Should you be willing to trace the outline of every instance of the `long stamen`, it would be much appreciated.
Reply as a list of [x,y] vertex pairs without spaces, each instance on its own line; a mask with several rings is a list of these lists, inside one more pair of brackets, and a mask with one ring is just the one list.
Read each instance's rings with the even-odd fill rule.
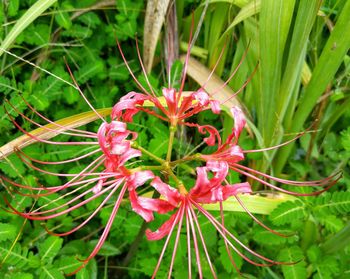
[[[226,251],[229,257],[229,259],[231,263],[234,267],[237,273],[237,274],[241,276],[241,273],[237,265],[233,259],[231,252],[228,246],[228,244],[226,238],[224,238],[224,242]],[[224,217],[223,208],[223,204],[220,200],[220,211],[221,221],[222,227],[225,227]],[[225,236],[225,232],[223,232],[224,234]]]
[[[239,93],[243,91],[243,90],[249,83],[254,76],[258,68],[259,65],[258,62],[250,76],[247,79],[243,84],[234,94],[229,97],[224,101],[220,104],[222,105],[224,104],[239,94]],[[216,94],[216,93],[212,95],[212,96]]]
[[[59,142],[46,140],[38,137],[32,134],[21,127],[9,113],[5,107],[4,108],[6,113],[10,119],[13,124],[23,133],[36,141],[50,144],[59,145],[96,145],[99,143],[95,142]],[[58,131],[57,133],[59,133]]]
[[227,45],[227,39],[226,39],[223,47],[218,58],[207,79],[201,86],[198,90],[195,91],[199,91],[201,89],[205,89],[205,87],[210,80],[213,75],[214,74],[217,67],[221,61],[222,57]]
[[186,228],[187,240],[188,262],[188,274],[189,274],[188,278],[192,279],[192,271],[191,254],[191,237],[190,230],[189,225],[190,227],[189,220],[188,212],[187,209],[185,213],[186,215]]
[[168,275],[168,279],[170,279],[176,255],[177,249],[179,243],[179,239],[182,226],[183,218],[184,214],[184,210],[182,208],[182,211],[180,215],[180,219],[178,224],[178,228],[177,231],[174,245],[173,250],[171,262],[169,269]]
[[73,82],[75,84],[76,88],[85,101],[88,105],[99,118],[105,123],[107,123],[105,119],[101,116],[101,114],[97,112],[97,111],[91,104],[85,96],[81,89],[80,88],[69,66],[66,60],[65,59],[66,66]]
[[320,180],[308,181],[295,181],[274,177],[269,175],[250,168],[244,166],[239,164],[233,163],[232,166],[243,169],[247,171],[264,177],[284,184],[292,185],[302,187],[318,186],[322,186],[327,184],[337,176],[340,175],[340,172],[334,174],[330,176]]
[[[248,252],[253,255],[257,257],[274,265],[275,264],[291,264],[293,263],[288,263],[275,261],[265,257],[259,254],[252,250],[241,242],[239,239],[232,234],[224,227],[209,213],[197,203],[191,199],[192,202],[195,206],[202,214],[208,218],[208,219],[222,236],[227,239],[226,235],[222,233],[224,232],[228,235],[237,243],[242,247]],[[267,266],[264,264],[260,264],[253,261],[252,261],[245,256],[228,240],[227,240],[229,245],[242,257],[247,260],[247,261],[259,266]]]
[[[278,187],[259,178],[246,172],[241,170],[237,168],[232,167],[231,169],[236,171],[259,182],[267,186],[284,193],[297,196],[311,196],[318,195],[326,191],[332,187],[333,186],[334,186],[337,181],[338,180],[333,181],[325,188],[323,190],[317,191],[310,193],[300,193],[286,190],[282,188]],[[340,178],[341,177],[337,178],[340,179]]]
[[189,207],[191,213],[195,223],[203,248],[209,265],[211,272],[214,278],[217,278],[216,274],[212,265],[212,263],[210,259],[209,253],[208,253],[204,238],[199,224],[195,213],[192,207]]
[[200,258],[200,254],[197,239],[196,234],[192,217],[189,207],[192,205],[188,205],[186,209],[187,209],[189,220],[193,238],[195,254],[196,256],[197,267],[198,267],[199,278],[203,278],[202,270],[201,265]]
[[174,229],[176,225],[180,215],[183,215],[183,211],[184,211],[183,207],[184,207],[182,204],[176,213],[175,212],[176,216],[170,230],[163,247],[160,255],[158,261],[151,278],[154,279],[158,271],[162,260],[167,247],[172,234]]
[[256,223],[270,232],[276,235],[283,237],[289,237],[293,236],[293,234],[287,235],[280,233],[270,228],[263,223],[259,220],[249,211],[240,198],[236,195],[235,196],[235,197],[239,203],[246,212]]
[[[102,202],[94,211],[89,217],[80,224],[69,231],[68,232],[60,233],[55,233],[51,231],[49,231],[45,226],[45,230],[50,234],[57,236],[66,236],[72,233],[73,233],[86,225],[101,209],[107,202],[109,200],[119,187],[122,182],[117,182],[115,185],[113,185],[114,188]],[[117,184],[119,183],[119,185]]]
[[192,35],[194,26],[194,16],[192,13],[192,22],[190,30],[188,46],[185,60],[181,84],[179,91],[179,94],[177,98],[177,106],[175,107],[178,107],[178,103],[181,99],[181,97],[183,90],[185,82],[187,71],[189,58],[190,56]]
[[138,40],[137,37],[135,38],[136,44],[137,53],[140,65],[141,65],[142,71],[146,80],[148,87],[149,85],[149,89],[150,89],[153,96],[156,97],[156,94],[154,92],[152,85],[151,85],[147,76],[147,74],[144,66],[142,60],[139,48]]
[[53,121],[49,119],[43,115],[41,114],[27,102],[21,94],[18,94],[25,103],[26,103],[27,107],[29,107],[31,111],[41,118],[49,123],[61,128],[63,128],[72,131],[79,133],[88,134],[94,136],[96,136],[96,133],[91,132],[78,129],[73,128],[69,128],[67,129],[67,127]]
[[7,103],[12,107],[15,112],[28,121],[33,124],[45,130],[50,131],[56,133],[63,134],[80,137],[93,138],[97,138],[97,136],[87,135],[74,133],[62,131],[52,129],[44,125],[42,125],[34,121],[19,111],[9,100],[5,99],[6,104]]
[[72,275],[76,273],[80,270],[85,267],[88,262],[98,253],[105,241],[109,233],[114,220],[117,213],[122,200],[126,190],[128,188],[124,185],[122,188],[120,193],[111,213],[107,223],[99,240],[94,249],[91,253],[86,259],[82,260],[83,264],[77,269],[74,272],[67,274],[67,276]]
[[93,151],[73,159],[51,162],[53,161],[43,161],[33,158],[29,156],[20,149],[17,149],[16,147],[15,151],[20,153],[25,157],[31,161],[33,161],[33,162],[45,165],[53,165],[69,163],[78,161],[82,159],[90,156],[96,153],[102,151],[99,149],[97,149]]
[[240,61],[234,70],[224,84],[219,87],[218,89],[214,90],[215,91],[211,93],[211,96],[213,96],[220,91],[227,85],[237,72],[241,66],[245,59],[247,55],[249,49],[250,43],[250,41],[249,40],[247,47],[244,52]]

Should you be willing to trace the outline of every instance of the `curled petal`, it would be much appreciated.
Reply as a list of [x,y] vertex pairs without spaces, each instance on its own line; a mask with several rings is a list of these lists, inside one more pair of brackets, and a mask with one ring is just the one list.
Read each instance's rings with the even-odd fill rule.
[[165,198],[169,203],[175,207],[180,202],[181,198],[181,196],[178,190],[170,186],[162,181],[159,177],[155,177],[151,183],[151,184],[161,195],[165,197]]
[[193,93],[192,92],[192,97],[193,95],[194,99],[198,101],[201,106],[207,106],[209,103],[209,98],[208,94],[204,91],[202,90],[198,90],[200,91],[197,91]]
[[153,175],[152,171],[146,170],[147,171],[142,171],[136,172],[129,176],[127,183],[129,190],[130,191],[135,189],[143,185],[146,181],[151,179],[154,178],[154,173]]
[[230,197],[232,196],[236,196],[238,194],[251,194],[252,192],[251,185],[247,182],[243,182],[245,183],[239,183],[231,185],[226,185],[226,186],[222,188],[223,194],[223,200],[225,200]]
[[184,124],[187,126],[192,127],[196,127],[201,134],[204,134],[209,133],[209,137],[203,139],[203,141],[207,143],[210,147],[211,146],[215,145],[215,136],[218,140],[218,144],[220,147],[221,143],[221,138],[219,133],[216,128],[210,125],[201,125],[194,123],[185,122]]
[[159,240],[163,238],[169,234],[174,224],[174,222],[178,223],[179,219],[177,218],[178,212],[176,212],[171,216],[169,220],[162,224],[160,228],[153,232],[149,229],[146,230],[146,236],[148,240]]
[[213,113],[218,114],[221,112],[220,103],[219,101],[215,100],[211,100],[209,101],[211,109]]
[[[132,122],[133,119],[132,119],[135,114],[141,109],[137,107],[143,105],[144,101],[149,99],[149,96],[148,96],[144,94],[133,92],[131,92],[121,98],[119,102],[113,107],[111,115],[112,119],[118,119],[123,118],[124,121],[128,122]],[[123,115],[123,111],[125,111],[124,113]]]
[[239,107],[235,106],[236,107],[232,107],[230,110],[233,116],[235,122],[234,124],[233,133],[229,139],[230,140],[232,140],[232,137],[235,137],[236,141],[238,141],[238,139],[243,129],[246,124],[246,121],[244,115],[242,111]]
[[150,210],[157,213],[162,214],[166,213],[174,209],[176,207],[172,205],[167,201],[159,199],[156,199],[144,197],[138,197],[138,202],[141,207],[145,209]]
[[153,220],[154,218],[152,210],[146,208],[142,206],[141,202],[140,204],[140,199],[137,195],[136,191],[134,190],[129,190],[129,197],[132,209],[133,209],[133,211],[140,215],[146,222],[149,222]]

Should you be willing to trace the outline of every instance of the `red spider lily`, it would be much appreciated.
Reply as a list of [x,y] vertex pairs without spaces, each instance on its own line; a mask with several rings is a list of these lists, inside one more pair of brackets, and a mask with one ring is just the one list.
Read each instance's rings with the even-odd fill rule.
[[[168,202],[177,207],[175,213],[158,229],[154,232],[147,230],[146,233],[148,240],[158,240],[167,237],[157,264],[152,277],[153,279],[157,273],[171,237],[177,224],[178,225],[168,275],[170,279],[178,245],[184,217],[186,220],[186,227],[188,259],[188,270],[189,278],[192,278],[191,249],[191,241],[193,244],[196,258],[196,262],[198,269],[199,277],[203,279],[202,266],[200,259],[199,240],[202,246],[213,277],[217,278],[216,274],[209,255],[198,219],[196,211],[204,215],[215,228],[220,236],[223,238],[233,265],[236,267],[230,254],[229,247],[230,247],[243,258],[247,261],[255,265],[260,266],[279,264],[291,264],[274,261],[255,252],[245,245],[235,236],[226,229],[224,225],[223,218],[222,202],[228,199],[229,197],[234,196],[241,202],[237,195],[240,194],[250,194],[252,191],[249,183],[245,182],[231,185],[227,183],[226,178],[228,171],[228,166],[227,162],[208,161],[205,167],[197,167],[197,179],[193,188],[188,192],[181,185],[180,192],[158,179],[153,180],[152,184],[154,188],[166,198]],[[220,203],[221,209],[222,223],[218,222],[214,217],[200,205],[209,203]],[[268,264],[263,264],[253,261],[242,253],[236,246],[240,246],[252,255],[266,262]],[[209,180],[208,176],[209,171],[213,173],[214,177]],[[251,214],[245,207],[244,208]],[[236,243],[235,246],[232,242]]]
[[[280,179],[246,167],[239,163],[245,159],[245,153],[265,151],[282,146],[290,142],[276,146],[259,150],[242,150],[238,144],[238,140],[246,122],[242,112],[238,107],[230,108],[235,122],[231,135],[223,143],[219,132],[214,126],[188,122],[188,118],[208,109],[219,115],[221,103],[212,98],[221,88],[217,89],[211,96],[203,90],[205,83],[197,90],[185,96],[183,92],[190,51],[187,51],[180,88],[176,89],[170,86],[162,89],[165,105],[157,97],[146,75],[137,44],[137,52],[150,92],[148,92],[134,76],[118,42],[121,55],[131,75],[143,93],[129,92],[112,108],[111,121],[107,122],[89,102],[80,89],[69,68],[68,70],[79,93],[102,122],[97,133],[65,127],[43,116],[24,100],[32,112],[54,128],[47,127],[28,118],[8,102],[17,113],[24,119],[41,128],[54,133],[82,138],[85,140],[64,142],[43,139],[27,131],[12,117],[8,114],[15,126],[31,139],[43,143],[57,145],[91,145],[93,150],[84,155],[63,161],[49,162],[33,158],[17,148],[17,154],[29,167],[44,174],[68,178],[68,182],[58,186],[50,187],[39,186],[33,187],[14,182],[3,176],[3,180],[15,187],[37,192],[31,196],[39,197],[62,191],[64,196],[78,194],[62,205],[45,210],[47,204],[31,212],[22,213],[17,210],[6,200],[7,204],[16,214],[32,220],[47,220],[70,212],[102,196],[102,201],[90,216],[80,224],[67,232],[61,233],[47,232],[59,236],[69,235],[86,225],[115,194],[117,197],[107,223],[94,249],[73,274],[85,266],[100,250],[109,233],[122,201],[127,193],[132,209],[147,222],[154,220],[154,213],[163,214],[175,210],[169,219],[155,232],[147,230],[146,235],[149,240],[158,240],[166,237],[165,243],[152,277],[156,275],[173,232],[177,228],[168,277],[171,275],[184,219],[186,223],[185,229],[187,238],[188,266],[189,277],[192,277],[191,249],[193,244],[200,279],[203,275],[199,247],[201,243],[212,274],[216,279],[216,274],[209,255],[198,219],[197,213],[204,215],[224,240],[227,252],[234,267],[238,270],[231,256],[231,249],[248,262],[258,266],[268,266],[276,264],[293,264],[275,261],[257,253],[252,250],[226,229],[223,216],[223,202],[233,196],[256,223],[273,233],[284,236],[263,224],[246,208],[238,194],[249,194],[253,192],[248,182],[230,184],[226,178],[230,169],[276,190],[286,193],[301,196],[321,194],[337,182],[337,174],[322,180],[305,182]],[[157,158],[166,177],[173,176],[177,183],[177,189],[164,182],[150,170],[130,169],[125,165],[133,158],[140,157],[145,149],[135,147],[136,133],[128,130],[125,122],[132,122],[135,114],[142,111],[169,123],[171,135],[179,124],[195,128],[202,134],[210,134],[202,140],[209,146],[217,146],[217,150],[211,154],[201,154],[191,159],[183,158],[182,161],[201,160],[207,164],[196,169],[197,175],[195,185],[188,191],[172,172],[176,165],[176,161],[171,162],[171,151],[165,160]],[[68,164],[89,158],[92,157],[90,163],[78,173],[54,173],[37,166]],[[270,183],[265,180],[272,180],[276,182],[296,186],[328,186],[321,190],[308,194],[304,194],[286,190]],[[163,197],[158,199],[139,196],[137,190],[148,182]],[[220,204],[221,223],[201,205],[215,203]],[[238,245],[248,253],[265,263],[260,263],[251,259],[238,249]],[[245,57],[245,52],[240,63],[223,85],[224,87],[235,74]],[[243,90],[252,77],[251,75],[243,85],[230,99]],[[145,102],[151,102],[156,109],[144,108]],[[208,78],[209,80],[219,62],[220,58]],[[209,179],[209,173],[214,176]],[[23,195],[29,194],[18,192]]]

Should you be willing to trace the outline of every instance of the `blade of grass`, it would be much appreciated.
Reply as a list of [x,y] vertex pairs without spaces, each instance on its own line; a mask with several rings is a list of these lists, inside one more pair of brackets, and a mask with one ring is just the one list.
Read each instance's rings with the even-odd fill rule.
[[[350,36],[346,35],[350,29],[350,1],[347,1],[341,12],[333,30],[322,52],[319,60],[312,74],[312,77],[308,85],[302,98],[299,102],[300,105],[295,113],[291,126],[287,131],[294,133],[301,130],[305,122],[315,106],[319,97],[320,97],[334,76],[336,72],[342,63],[345,55],[350,47]],[[280,173],[287,160],[293,146],[289,144],[288,146],[281,148],[278,153],[275,164],[275,169],[277,173]]]
[[[296,199],[296,197],[283,194],[268,193],[264,196],[259,194],[247,195],[239,195],[239,197],[245,205],[250,212],[257,214],[261,214],[268,215],[280,204],[287,201]],[[238,212],[246,212],[242,207],[237,201],[234,197],[232,197],[223,202],[223,205],[225,212],[231,211]],[[220,211],[220,204],[206,204],[202,206],[207,210],[214,211]]]
[[262,133],[266,146],[270,145],[275,135],[274,132],[278,119],[276,117],[276,107],[277,97],[279,92],[282,73],[282,62],[284,53],[285,45],[290,27],[295,1],[267,0],[263,0],[261,4],[260,21],[260,51],[261,69],[260,73],[261,83],[261,100],[262,105],[259,117],[259,128]]
[[39,0],[29,8],[18,21],[4,40],[1,45],[0,52],[0,57],[3,53],[3,49],[8,49],[11,44],[24,29],[38,17],[47,9],[57,1],[58,0]]

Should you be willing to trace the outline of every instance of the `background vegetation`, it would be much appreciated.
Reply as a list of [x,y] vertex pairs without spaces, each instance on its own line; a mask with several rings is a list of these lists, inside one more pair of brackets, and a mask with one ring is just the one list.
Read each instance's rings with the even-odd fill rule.
[[[195,28],[200,22],[201,28],[191,54],[203,68],[213,69],[223,49],[223,54],[215,73],[223,80],[227,80],[247,50],[246,58],[225,90],[225,95],[239,90],[257,66],[257,71],[237,99],[251,118],[253,135],[245,134],[240,144],[247,148],[271,146],[279,143],[312,126],[312,130],[296,142],[275,152],[267,152],[262,156],[250,156],[247,164],[282,177],[295,180],[320,179],[342,169],[343,176],[336,186],[318,197],[300,198],[282,203],[268,215],[259,216],[266,224],[284,233],[295,233],[289,238],[279,238],[260,228],[244,213],[228,211],[226,224],[243,241],[262,254],[283,261],[301,261],[296,265],[259,268],[250,265],[235,257],[242,272],[251,278],[350,278],[350,225],[348,215],[350,208],[350,178],[349,174],[350,142],[350,97],[349,93],[350,59],[348,52],[350,45],[350,2],[345,0],[313,1],[236,0],[206,1],[177,0],[176,6],[180,53],[186,52],[193,14]],[[63,57],[67,59],[81,88],[96,108],[107,108],[112,106],[126,93],[136,89],[116,47],[116,35],[135,75],[144,83],[137,57],[135,38],[139,37],[142,48],[146,5],[144,1],[119,0],[115,1],[55,1],[12,0],[2,1],[0,15],[2,45],[1,54],[0,99],[4,104],[0,108],[0,146],[21,135],[4,111],[5,98],[30,117],[35,118],[20,97],[19,93],[36,109],[51,119],[59,119],[90,110],[77,91],[61,80],[70,80]],[[47,235],[42,222],[31,222],[2,210],[0,214],[0,278],[62,278],[80,265],[75,256],[82,258],[89,254],[112,209],[110,203],[83,229],[68,237],[60,238]],[[131,259],[125,262],[125,258],[138,233],[143,221],[126,206],[121,209],[113,225],[108,241],[99,254],[86,268],[77,274],[77,278],[114,278],[118,275],[133,278],[146,278],[151,275],[162,247],[162,242],[149,242],[144,239]],[[47,185],[56,185],[61,181],[56,177],[40,175],[26,167],[16,154],[0,161],[0,170],[8,177],[32,183],[38,178]],[[215,230],[209,224],[203,229],[220,278],[233,278],[236,273],[229,261],[223,241],[217,237]],[[167,141],[164,125],[146,117],[140,117],[140,139],[150,150],[161,153]],[[45,160],[63,160],[84,151],[77,149],[35,144],[26,148],[27,153]],[[150,77],[152,85],[158,89],[167,84],[164,58],[163,39],[170,26],[166,25],[156,46],[153,67]],[[47,227],[64,231],[95,208],[91,203],[81,209],[46,222]],[[33,204],[49,202],[43,199],[24,198],[10,191],[3,183],[0,192],[9,196],[14,205],[21,211],[30,209]],[[35,21],[22,30],[16,24],[35,2],[46,4],[41,10],[36,8],[31,16]],[[181,255],[187,252],[181,248],[174,267],[174,278],[186,278]],[[199,79],[191,63],[186,90],[198,89]],[[215,119],[203,114],[203,119],[218,123],[228,132],[232,124],[230,117]],[[186,146],[179,147],[180,153],[194,148],[199,142],[195,136],[187,135]],[[68,170],[58,166],[53,170],[73,173],[82,167],[78,165]],[[165,276],[168,265],[162,264],[158,278]],[[180,63],[176,61],[172,75],[179,73]],[[21,121],[16,112],[6,105],[11,115]],[[88,128],[96,131],[98,123],[90,123]],[[257,192],[265,189],[260,185],[253,185]],[[23,127],[29,130],[33,128],[23,121]],[[1,198],[0,205],[6,208]],[[16,26],[18,33],[12,33]]]

